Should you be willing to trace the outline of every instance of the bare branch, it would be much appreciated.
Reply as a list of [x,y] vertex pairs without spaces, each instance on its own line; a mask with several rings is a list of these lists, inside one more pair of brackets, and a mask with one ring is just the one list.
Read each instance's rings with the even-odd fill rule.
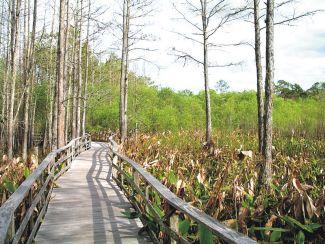
[[[291,22],[298,20],[305,17],[312,16],[320,12],[323,12],[323,10],[313,10],[315,11],[311,11],[295,16],[295,14],[289,18],[286,19],[278,22],[275,22],[274,25],[280,25],[284,24],[289,25],[291,24]],[[262,30],[266,28],[265,26],[260,29]]]
[[186,65],[188,61],[192,61],[198,64],[204,65],[204,63],[197,58],[196,58],[188,53],[184,51],[178,50],[174,48],[172,50],[174,56],[176,56],[176,60],[178,61],[179,60],[183,60],[184,64],[183,62],[184,67]]

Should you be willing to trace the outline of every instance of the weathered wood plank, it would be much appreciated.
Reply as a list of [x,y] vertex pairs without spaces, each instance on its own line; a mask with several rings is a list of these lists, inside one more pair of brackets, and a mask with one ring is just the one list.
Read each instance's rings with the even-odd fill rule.
[[[33,172],[18,188],[10,197],[0,208],[0,243],[12,242],[12,238],[13,238],[15,234],[16,228],[13,221],[15,218],[15,213],[21,203],[25,201],[32,188],[35,183],[39,180],[44,183],[44,178],[48,173],[46,170],[51,168],[52,164],[55,163],[55,158],[60,154],[67,151],[69,149],[77,142],[81,141],[85,141],[89,144],[88,139],[89,135],[85,135],[84,137],[80,137],[73,140],[65,146],[59,149],[52,151]],[[26,227],[18,228],[17,226],[19,232],[17,236],[21,235],[21,230]],[[29,219],[24,219],[23,226],[28,220]],[[87,149],[88,145],[84,145]],[[20,241],[16,239],[15,241]]]
[[128,219],[121,213],[131,209],[132,207],[122,192],[109,176],[112,171],[107,144],[101,143],[93,143],[93,147],[89,150],[80,154],[72,163],[70,168],[56,183],[58,188],[53,189],[52,197],[44,220],[39,230],[35,239],[35,243],[128,243],[151,243],[147,236],[138,236],[138,232],[143,226],[139,219]]

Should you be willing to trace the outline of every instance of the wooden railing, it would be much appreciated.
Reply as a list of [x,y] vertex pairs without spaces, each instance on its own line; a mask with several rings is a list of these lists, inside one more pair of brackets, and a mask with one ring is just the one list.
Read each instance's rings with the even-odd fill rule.
[[[256,243],[255,241],[227,227],[219,222],[215,219],[189,204],[177,196],[159,181],[144,169],[137,163],[118,152],[118,145],[110,136],[109,141],[109,147],[111,151],[113,168],[112,177],[123,191],[131,202],[143,223],[151,238],[156,243],[189,243],[192,241],[186,235],[182,235],[179,231],[179,221],[190,218],[193,228],[188,231],[198,233],[198,229],[203,228],[206,235],[211,235],[215,240],[224,241],[228,243]],[[201,244],[205,241],[200,240]]]
[[83,151],[89,150],[91,142],[90,137],[87,133],[87,135],[74,139],[68,144],[62,148],[52,151],[35,170],[18,188],[0,208],[0,244],[7,243],[31,243],[33,240],[45,213],[50,199],[54,181],[70,168],[71,163],[75,157]]

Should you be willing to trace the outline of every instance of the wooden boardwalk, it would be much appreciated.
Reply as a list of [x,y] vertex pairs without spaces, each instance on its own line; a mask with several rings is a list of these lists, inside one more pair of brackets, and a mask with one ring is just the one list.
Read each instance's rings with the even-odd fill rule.
[[112,169],[109,155],[109,151],[106,144],[93,142],[91,149],[80,154],[73,162],[69,171],[67,172],[56,182],[57,186],[53,191],[50,203],[44,220],[39,230],[35,239],[35,243],[125,243],[129,244],[136,243],[150,243],[149,237],[143,236],[139,236],[138,232],[142,225],[140,219],[129,219],[123,216],[122,212],[131,209],[131,205],[121,191],[110,177]]

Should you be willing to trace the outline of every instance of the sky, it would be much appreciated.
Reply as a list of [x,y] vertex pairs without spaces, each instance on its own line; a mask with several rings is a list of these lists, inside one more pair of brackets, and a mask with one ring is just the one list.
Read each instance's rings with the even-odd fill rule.
[[[180,15],[175,10],[173,3],[182,10],[181,0],[155,0],[155,11],[151,16],[144,20],[148,25],[141,31],[154,36],[155,41],[144,44],[139,43],[140,47],[150,46],[155,52],[138,52],[130,54],[135,58],[139,56],[151,61],[153,63],[141,62],[135,62],[131,63],[131,69],[139,74],[148,76],[160,87],[169,87],[175,90],[189,90],[196,92],[204,89],[202,66],[189,62],[185,64],[177,60],[172,50],[176,49],[188,52],[198,58],[202,56],[201,45],[185,39],[174,32],[189,35],[196,31],[187,23],[179,19]],[[282,79],[296,83],[306,89],[316,82],[325,82],[325,12],[320,12],[314,16],[305,18],[293,23],[289,26],[285,25],[279,25],[275,27],[275,81]],[[210,88],[216,88],[216,82],[221,79],[227,81],[232,91],[256,90],[256,76],[253,47],[246,45],[233,47],[221,48],[209,52],[209,59],[210,63],[225,64],[231,62],[237,62],[242,64],[235,66],[209,69]],[[211,41],[215,44],[246,42],[254,44],[254,28],[252,24],[246,21],[239,20],[231,23],[216,33]],[[276,12],[276,20],[281,20],[285,16],[291,16],[294,11],[296,14],[317,9],[325,9],[325,0],[301,0]],[[102,47],[110,49],[117,43],[111,32],[106,31],[100,41]],[[97,0],[102,4],[107,5],[108,9],[102,18],[107,19],[119,10],[117,4],[110,4],[103,0]],[[239,0],[230,0],[235,4],[243,2]],[[196,22],[194,17],[189,17]],[[265,40],[265,34],[261,40]],[[265,52],[262,48],[263,57]]]

